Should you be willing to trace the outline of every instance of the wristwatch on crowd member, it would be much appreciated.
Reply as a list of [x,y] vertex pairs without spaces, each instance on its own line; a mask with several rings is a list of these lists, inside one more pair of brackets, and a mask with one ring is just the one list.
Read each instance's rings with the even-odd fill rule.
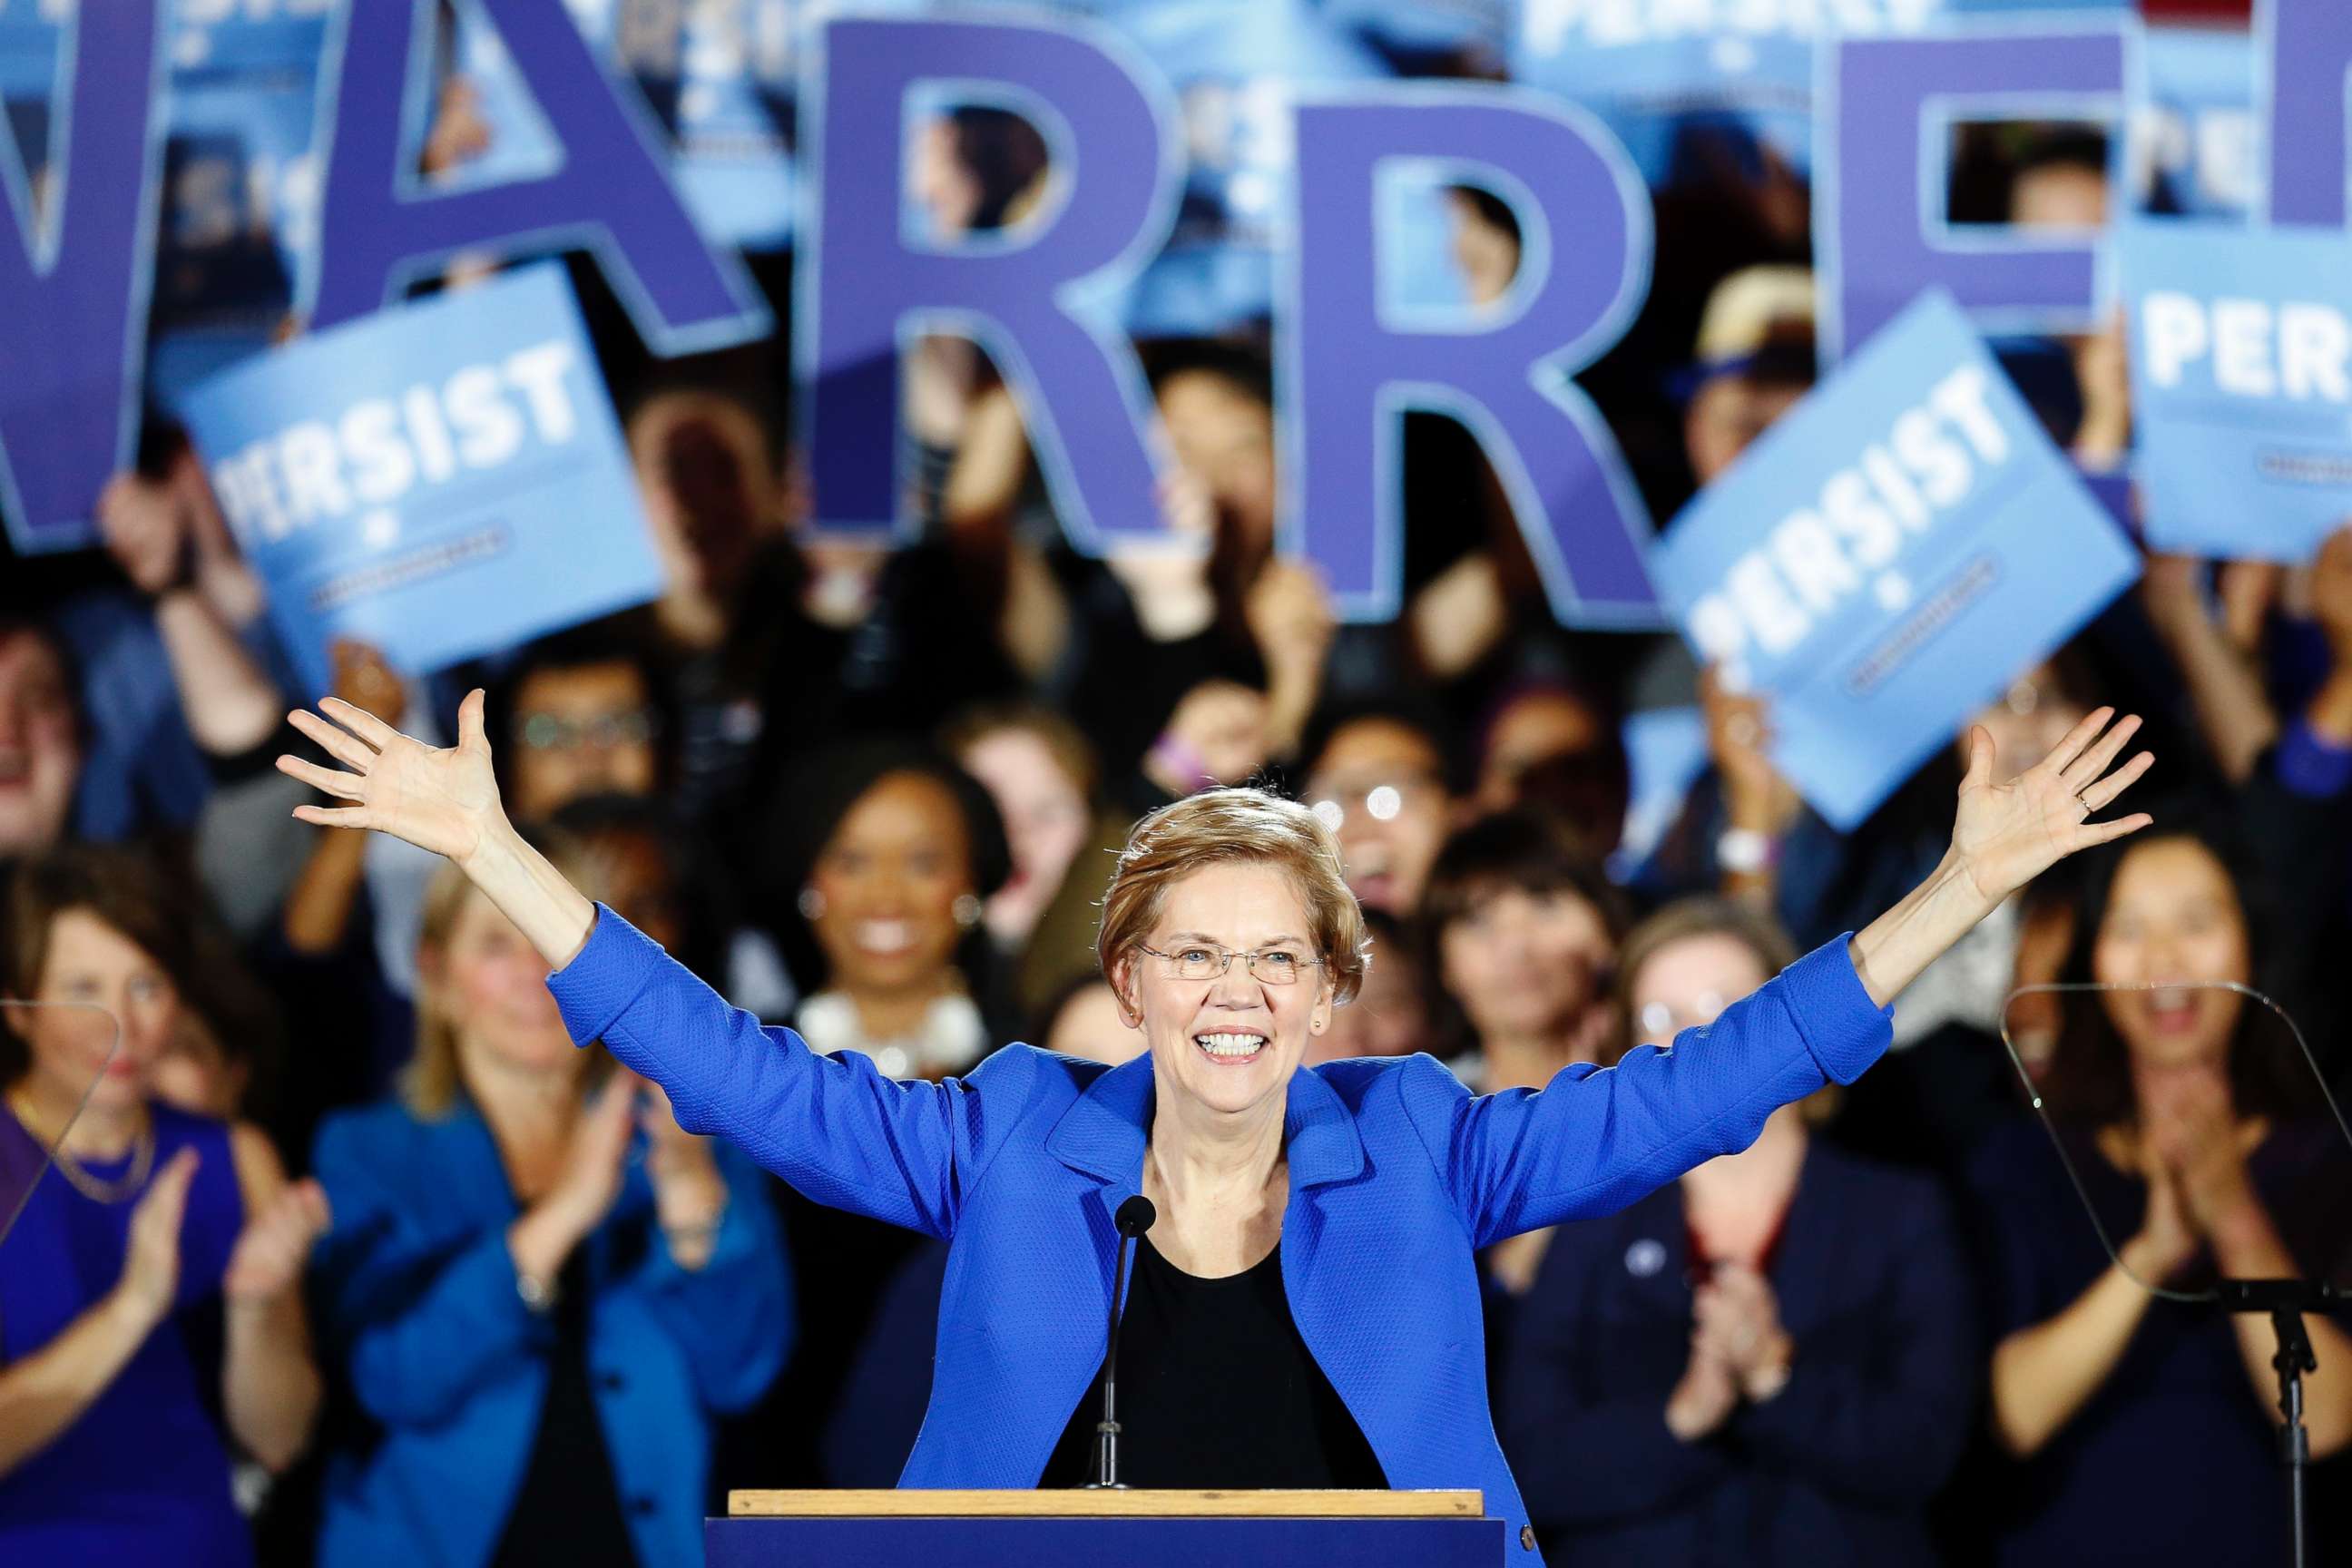
[[1776,837],[1753,828],[1733,826],[1721,831],[1716,842],[1716,854],[1718,866],[1725,872],[1740,875],[1759,875],[1775,868],[1779,862],[1780,844]]

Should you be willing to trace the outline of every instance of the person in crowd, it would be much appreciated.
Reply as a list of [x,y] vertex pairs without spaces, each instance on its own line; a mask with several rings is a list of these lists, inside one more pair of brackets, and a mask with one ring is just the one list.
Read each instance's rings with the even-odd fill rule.
[[1435,1042],[1425,965],[1405,923],[1379,908],[1366,907],[1363,917],[1370,957],[1357,999],[1334,1014],[1330,1026],[1312,1043],[1303,1060],[1306,1067],[1358,1057],[1398,1058],[1430,1049]]
[[[2037,1086],[2058,1142],[2035,1119],[2021,1119],[1981,1150],[1974,1184],[1993,1262],[1990,1397],[1994,1432],[2020,1465],[2009,1486],[1997,1559],[2007,1565],[2078,1561],[2086,1541],[2115,1561],[2283,1561],[2289,1551],[2277,1446],[2276,1336],[2266,1315],[2230,1313],[2197,1298],[2217,1279],[2326,1278],[2352,1247],[2341,1129],[2319,1109],[2312,1074],[2262,1005],[2226,985],[2273,985],[2272,913],[2235,845],[2188,818],[2092,866],[2063,978],[2112,989],[2065,998],[2055,1049]],[[2318,1471],[2312,1496],[2326,1497],[2352,1434],[2352,1321],[2339,1312],[2306,1319],[2319,1368],[2305,1379],[2305,1419]]]
[[1073,983],[1042,1012],[1034,1036],[1044,1049],[1114,1066],[1135,1058],[1146,1048],[1144,1040],[1120,1013],[1116,992],[1098,974]]
[[1512,685],[1495,703],[1479,740],[1475,796],[1480,810],[1494,812],[1522,806],[1545,810],[1574,834],[1589,853],[1605,859],[1620,841],[1631,789],[1630,769],[1615,705],[1592,688],[1554,679],[1529,679]]
[[[421,939],[417,1050],[394,1100],[334,1116],[320,1131],[313,1163],[337,1217],[316,1258],[326,1345],[353,1395],[362,1429],[330,1456],[317,1555],[324,1566],[398,1560],[483,1565],[526,1562],[656,1565],[699,1563],[713,1417],[756,1401],[784,1360],[793,1331],[781,1237],[753,1167],[734,1148],[682,1131],[660,1092],[598,1051],[574,1051],[536,972],[536,958],[507,919],[451,868],[429,889]],[[584,875],[581,851],[549,838],[550,863]]]
[[0,1077],[5,1087],[0,1169],[36,1170],[47,1152],[56,1168],[35,1184],[0,1254],[0,1555],[12,1562],[229,1568],[252,1562],[252,1540],[232,1491],[232,1467],[241,1457],[274,1472],[289,1467],[308,1443],[320,1397],[300,1287],[306,1259],[330,1213],[317,1184],[289,1181],[268,1141],[254,1127],[185,1113],[158,1098],[156,1075],[182,1022],[180,984],[193,959],[169,885],[150,862],[127,848],[68,845],[20,862],[8,883]]
[[[1927,1179],[1858,1160],[1814,1140],[1808,1127],[1832,1088],[1773,1110],[1751,1146],[1701,1164],[1615,1215],[1554,1232],[1517,1308],[1496,1374],[1499,1428],[1541,1540],[1570,1563],[1932,1564],[1939,1561],[1924,1521],[1925,1506],[1951,1472],[1975,1415],[1980,1350],[1962,1247],[1945,1198]],[[1707,1054],[1709,1026],[1793,959],[1795,948],[1767,915],[1737,901],[1701,898],[1666,906],[1626,936],[1615,996],[1621,1035],[1610,1056],[1639,1044]]]
[[1329,822],[1338,839],[1349,888],[1363,906],[1405,921],[1418,910],[1433,860],[1454,822],[1456,807],[1441,737],[1433,722],[1396,703],[1354,705],[1328,717],[1308,764],[1302,797]]
[[523,822],[543,823],[570,801],[591,795],[653,796],[675,785],[677,773],[677,724],[660,671],[651,654],[614,622],[575,627],[530,646],[508,673],[492,710],[504,716],[508,741],[501,787]]
[[601,794],[574,798],[553,814],[549,826],[579,847],[594,863],[606,900],[641,931],[662,932],[663,944],[698,974],[713,977],[731,996],[741,994],[732,973],[740,947],[731,950],[733,898],[720,882],[709,851],[661,797]]
[[[893,1084],[856,1051],[819,1056],[789,1031],[764,1032],[575,887],[514,832],[499,806],[480,698],[462,704],[458,746],[436,752],[342,705],[294,721],[348,772],[285,758],[279,766],[341,805],[302,807],[305,821],[390,831],[456,860],[555,969],[551,985],[575,1034],[656,1075],[692,1125],[743,1142],[811,1195],[951,1244],[931,1405],[902,1484],[1013,1487],[1082,1483],[1091,1465],[1100,1342],[1072,1322],[1073,1303],[1108,1304],[1109,1198],[1147,1196],[1160,1217],[1143,1242],[1129,1320],[1160,1325],[1122,1343],[1122,1410],[1138,1439],[1121,1476],[1149,1487],[1478,1484],[1523,1550],[1534,1540],[1486,1408],[1474,1248],[1527,1230],[1612,1211],[1697,1164],[1750,1143],[1772,1108],[1860,1073],[1885,1048],[1887,1000],[1993,904],[2066,855],[2147,826],[2145,815],[2094,821],[2153,761],[2146,752],[2115,767],[2138,724],[2101,709],[2020,780],[1992,784],[1990,741],[1972,746],[1948,861],[1887,915],[1807,958],[1669,1051],[1634,1050],[1608,1073],[1570,1066],[1547,1093],[1475,1096],[1428,1058],[1346,1062],[1298,1073],[1307,1043],[1359,989],[1365,946],[1330,831],[1308,808],[1257,789],[1219,790],[1173,803],[1139,826],[1104,900],[1103,970],[1150,1043],[1145,1056],[1112,1068],[1017,1047],[993,1053],[968,1079]],[[1357,1330],[1372,1320],[1417,1325],[1408,1342]]]
[[[2095,236],[2107,232],[2110,213],[2109,141],[2103,130],[2077,125],[2050,125],[2029,134],[2017,151],[2010,176],[2006,215],[2012,226],[2054,236]],[[2131,433],[2128,366],[2120,313],[2101,331],[2073,335],[2059,341],[2072,367],[2081,413],[2066,440],[2077,459],[2095,468],[2110,466],[2127,455]]]
[[980,709],[961,716],[949,726],[942,742],[960,766],[987,789],[1004,826],[1012,868],[1002,886],[984,901],[983,919],[999,951],[1014,958],[1022,952],[1093,833],[1097,772],[1091,747],[1076,726],[1046,708],[1029,705]]
[[814,754],[778,812],[764,879],[781,944],[812,983],[794,1027],[821,1052],[853,1050],[870,1056],[886,1078],[935,1078],[974,1066],[992,1042],[988,1015],[998,1005],[983,902],[1006,877],[1011,858],[1000,819],[984,788],[955,764],[922,744],[886,739],[847,743]]
[[1815,379],[1815,283],[1810,268],[1772,264],[1744,268],[1721,280],[1708,296],[1696,337],[1684,418],[1684,445],[1693,475],[1701,487],[1712,483],[1810,391]]
[[0,617],[0,861],[9,861],[55,847],[67,837],[82,765],[81,726],[65,648],[37,619]]
[[1624,923],[1620,899],[1601,868],[1559,824],[1518,811],[1480,817],[1447,837],[1433,866],[1420,916],[1423,957],[1436,1005],[1436,1037],[1465,1080],[1486,1091],[1538,1088],[1573,1063],[1597,1061],[1613,1026],[1610,993]]

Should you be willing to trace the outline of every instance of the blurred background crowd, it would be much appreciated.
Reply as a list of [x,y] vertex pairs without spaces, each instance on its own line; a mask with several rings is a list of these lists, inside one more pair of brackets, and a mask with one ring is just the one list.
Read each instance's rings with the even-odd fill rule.
[[[1958,763],[1938,754],[1854,832],[1829,828],[1773,770],[1769,706],[1722,688],[1673,636],[1562,630],[1476,442],[1443,416],[1407,416],[1405,605],[1391,624],[1341,625],[1315,572],[1276,552],[1274,383],[1263,330],[1139,343],[1176,459],[1163,504],[1207,549],[1087,557],[1066,545],[999,370],[967,340],[926,336],[907,348],[904,482],[921,528],[895,547],[806,534],[784,341],[685,360],[648,356],[594,267],[572,259],[668,584],[644,608],[419,679],[356,643],[335,649],[334,694],[414,734],[446,741],[462,694],[483,685],[506,804],[572,875],[740,1005],[904,1078],[956,1075],[1009,1039],[1111,1060],[1139,1051],[1093,962],[1095,904],[1133,818],[1205,783],[1267,782],[1328,815],[1376,940],[1369,982],[1317,1047],[1328,1057],[1433,1052],[1480,1090],[1523,1089],[1706,1022],[1797,954],[1868,921],[1932,868],[1948,841]],[[0,1065],[11,1149],[56,1137],[89,1075],[91,1008],[120,1023],[120,1047],[0,1254],[0,1551],[11,1561],[686,1563],[726,1488],[890,1485],[925,1408],[944,1247],[808,1204],[731,1150],[682,1134],[656,1091],[570,1043],[530,946],[457,876],[400,845],[295,823],[289,668],[197,461],[160,417],[100,508],[105,552],[8,562],[0,587]],[[2151,556],[2140,584],[1977,715],[2012,774],[2102,702],[2148,717],[2157,827],[2028,889],[1898,1000],[1893,1056],[1857,1084],[1778,1112],[1759,1142],[1606,1220],[1514,1238],[1484,1255],[1496,1421],[1555,1563],[2265,1562],[2285,1548],[2268,1323],[2141,1289],[2342,1265],[2352,1213],[2295,1053],[2247,1046],[2266,1009],[2184,983],[2090,1003],[2020,985],[2235,981],[2279,1000],[2338,1079],[2352,808],[2352,532],[2302,567]],[[1807,394],[1815,372],[1807,185],[1788,163],[1696,126],[1655,197],[1657,279],[1638,322],[1581,381],[1606,415],[1657,518],[1668,518]],[[1953,200],[2021,224],[2097,225],[2112,199],[2105,140],[2076,126],[2007,126],[1964,147]],[[914,180],[938,228],[962,235],[1016,224],[1048,168],[1045,141],[1009,111],[964,107],[923,127]],[[2059,442],[2095,463],[2123,452],[2132,423],[2116,339],[2014,345],[2007,363]],[[2352,1437],[2352,1340],[2322,1321],[2309,1411],[2325,1543]],[[1451,257],[1472,300],[1502,296],[1519,264],[1511,210],[1467,186],[1448,198]],[[435,104],[429,168],[488,154],[478,87],[453,62]],[[1681,710],[1703,721],[1704,766],[1659,788],[1628,746],[1647,721]],[[1411,75],[1494,76],[1478,52],[1394,52]],[[789,252],[751,258],[788,321]]]

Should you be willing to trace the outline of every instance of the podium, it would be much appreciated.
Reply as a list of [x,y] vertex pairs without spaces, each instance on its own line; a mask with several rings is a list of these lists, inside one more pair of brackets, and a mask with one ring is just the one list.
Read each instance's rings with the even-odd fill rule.
[[842,1490],[730,1491],[728,1517],[706,1521],[706,1568],[1321,1568],[1328,1564],[1412,1564],[1418,1568],[1495,1568],[1504,1556],[1506,1521],[1485,1516],[1479,1490]]

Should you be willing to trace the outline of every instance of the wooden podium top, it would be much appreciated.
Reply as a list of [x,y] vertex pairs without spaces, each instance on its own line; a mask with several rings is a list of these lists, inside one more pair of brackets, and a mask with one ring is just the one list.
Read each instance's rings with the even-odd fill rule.
[[1084,1518],[1227,1517],[1380,1518],[1483,1517],[1483,1493],[1478,1490],[1386,1490],[950,1489],[731,1490],[729,1494],[730,1517],[971,1517]]

